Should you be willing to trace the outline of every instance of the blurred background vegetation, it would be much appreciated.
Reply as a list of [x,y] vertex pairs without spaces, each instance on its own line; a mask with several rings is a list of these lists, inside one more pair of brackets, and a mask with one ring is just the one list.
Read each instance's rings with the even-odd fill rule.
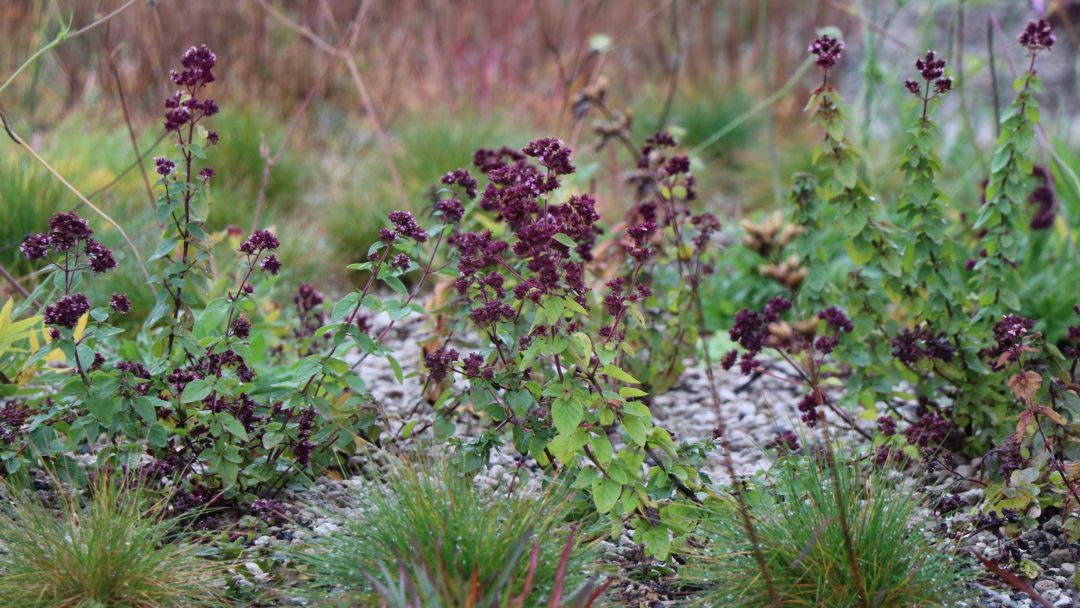
[[[913,110],[901,86],[915,54],[933,47],[946,54],[961,91],[943,102],[945,184],[958,215],[975,209],[995,134],[995,112],[1010,99],[1010,62],[1020,57],[1010,38],[988,36],[996,27],[1007,33],[1040,12],[1053,22],[1061,40],[1044,67],[1042,156],[1053,170],[1061,205],[1057,231],[1069,232],[1080,216],[1080,193],[1060,166],[1080,163],[1075,125],[1079,4],[1071,1],[887,0],[684,0],[133,0],[30,0],[0,2],[0,81],[54,37],[64,21],[78,28],[113,10],[125,9],[106,25],[59,45],[0,92],[0,104],[13,128],[78,189],[124,225],[146,257],[155,247],[158,232],[143,171],[153,180],[153,157],[166,151],[161,136],[162,100],[172,91],[168,73],[187,46],[207,43],[220,57],[213,93],[223,110],[209,122],[222,138],[208,157],[215,170],[211,229],[251,228],[267,160],[281,150],[269,172],[260,224],[278,228],[292,280],[313,280],[331,292],[348,287],[344,266],[364,255],[387,210],[407,205],[424,210],[430,186],[447,170],[467,165],[478,146],[521,145],[540,134],[561,137],[576,149],[577,189],[595,191],[607,220],[616,220],[629,203],[621,174],[628,163],[623,150],[593,148],[592,123],[572,115],[574,94],[601,78],[609,82],[607,99],[633,117],[633,133],[642,138],[661,126],[671,128],[692,154],[703,206],[720,215],[734,232],[738,219],[783,205],[793,172],[807,169],[815,136],[801,109],[817,78],[805,60],[807,42],[824,26],[840,31],[849,46],[839,83],[852,108],[855,141],[865,150],[863,172],[883,197],[894,197],[900,181],[896,165]],[[0,263],[29,288],[35,278],[16,250],[24,235],[42,228],[53,211],[77,208],[80,203],[15,143],[3,137],[0,150]],[[722,271],[712,286],[719,315],[757,289]],[[122,269],[94,288],[106,293],[143,282],[121,246],[116,248]],[[108,244],[119,242],[101,220],[92,222]],[[736,256],[733,264],[754,264],[748,256]],[[133,139],[144,158],[138,169]],[[1061,280],[1046,273],[1044,284]]]

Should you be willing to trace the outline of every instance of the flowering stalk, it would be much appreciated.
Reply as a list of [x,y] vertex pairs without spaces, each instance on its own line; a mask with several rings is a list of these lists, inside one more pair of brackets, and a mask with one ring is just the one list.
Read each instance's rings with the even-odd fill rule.
[[1039,116],[1038,102],[1034,94],[1040,90],[1041,85],[1035,69],[1036,58],[1044,51],[1050,50],[1056,39],[1049,24],[1044,20],[1029,23],[1018,40],[1029,54],[1029,66],[1013,85],[1017,92],[1011,104],[1001,117],[1001,131],[991,163],[991,173],[985,189],[986,203],[981,206],[974,228],[982,233],[980,259],[972,265],[979,287],[978,310],[975,315],[976,320],[994,319],[1006,311],[1015,311],[1021,308],[1016,288],[1019,279],[1016,269],[1021,253],[1022,236],[1020,215],[1029,194],[1027,182],[1033,166],[1027,155]]

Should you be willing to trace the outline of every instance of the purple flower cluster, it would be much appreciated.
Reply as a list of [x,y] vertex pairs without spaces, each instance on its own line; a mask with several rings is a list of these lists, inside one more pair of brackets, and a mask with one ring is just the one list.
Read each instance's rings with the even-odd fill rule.
[[[736,313],[733,326],[729,329],[729,336],[745,350],[740,361],[740,370],[743,375],[750,375],[759,365],[755,358],[765,347],[770,334],[769,324],[778,322],[783,314],[792,308],[792,302],[784,296],[776,296],[767,302],[761,313],[747,309],[740,310]],[[733,350],[727,353],[720,362],[725,369],[729,369],[734,365],[738,352]]]
[[816,56],[815,62],[818,67],[826,71],[834,67],[840,58],[845,46],[843,41],[831,37],[826,34],[815,39],[811,44],[808,49],[810,53]]
[[764,444],[765,449],[771,449],[782,455],[797,453],[800,448],[800,444],[798,436],[792,430],[786,430],[776,434],[774,437]]
[[425,366],[427,367],[431,381],[437,383],[445,379],[452,370],[452,366],[459,358],[459,354],[457,350],[444,348],[440,350],[431,352],[425,355]]
[[90,310],[90,303],[84,294],[78,293],[73,295],[69,295],[46,307],[43,315],[45,324],[63,327],[70,329],[74,328],[80,318]]
[[272,275],[276,276],[280,270],[282,264],[279,258],[274,254],[270,254],[260,262],[259,267],[262,271],[270,273]]
[[131,311],[131,303],[126,295],[118,293],[114,293],[111,298],[109,304],[110,308],[118,313],[125,314]]
[[172,174],[175,169],[175,162],[163,156],[159,156],[154,158],[155,164],[155,171],[161,176],[166,177]]
[[929,411],[922,414],[919,419],[904,430],[904,435],[909,443],[924,448],[939,448],[946,441],[953,429],[952,424],[936,412]]
[[[524,265],[511,271],[518,280],[512,291],[514,299],[536,301],[546,294],[559,293],[569,296],[584,305],[587,290],[582,262],[574,259],[574,252],[584,261],[590,260],[595,239],[599,232],[596,223],[600,218],[595,208],[596,200],[588,195],[573,195],[563,204],[554,204],[542,199],[560,187],[559,176],[574,172],[570,149],[557,139],[546,138],[531,142],[519,152],[508,148],[477,151],[472,162],[488,178],[488,183],[480,196],[479,208],[496,214],[496,220],[505,223],[512,234],[509,241],[497,240],[489,230],[481,233],[465,232],[453,235],[450,240],[459,252],[457,291],[475,302],[472,317],[479,323],[488,324],[516,316],[515,309],[503,300],[507,294],[500,272],[492,266],[510,268],[512,262],[501,257],[509,249]],[[446,210],[437,204],[437,209],[447,215]]]
[[[926,96],[930,98],[930,89],[934,92],[935,96],[947,93],[952,89],[952,78],[944,76],[946,64],[946,60],[937,56],[935,51],[931,50],[915,61],[915,67],[927,84]],[[904,84],[905,88],[916,97],[923,99],[924,95],[920,84],[913,80],[906,80]]]
[[271,232],[267,230],[256,230],[243,242],[239,248],[239,252],[249,255],[257,255],[265,250],[274,250],[278,248],[280,244],[276,236]]
[[213,70],[217,60],[216,55],[204,45],[197,47],[191,47],[181,56],[181,64],[183,68],[180,72],[169,71],[172,82],[185,90],[177,91],[164,102],[166,109],[164,127],[166,131],[178,131],[187,124],[192,127],[199,119],[217,114],[219,109],[214,100],[208,98],[200,100],[197,95],[200,89],[216,80]]
[[887,437],[890,437],[896,434],[897,429],[896,420],[892,416],[882,415],[877,418],[876,422],[878,431],[883,435]]
[[910,366],[922,359],[939,360],[945,362],[952,361],[955,355],[955,349],[947,340],[946,336],[941,332],[936,333],[926,326],[921,326],[914,329],[904,329],[891,341],[892,355],[905,365]]
[[0,442],[9,444],[14,442],[18,434],[22,432],[22,427],[30,413],[29,409],[13,401],[6,401],[0,407]]
[[853,331],[853,325],[844,312],[836,307],[830,307],[818,315],[833,331],[840,332],[849,333]]
[[[53,215],[49,221],[50,228],[48,233],[32,234],[26,237],[20,246],[20,250],[29,260],[42,259],[48,256],[50,249],[58,254],[64,254],[65,258],[61,265],[67,273],[84,268],[89,268],[95,273],[104,273],[116,267],[117,263],[111,250],[92,238],[92,232],[87,221],[71,212],[61,212]],[[87,266],[83,267],[77,266],[82,256],[86,257]]]
[[983,350],[980,354],[987,359],[992,359],[992,365],[994,369],[1001,369],[1007,362],[1018,360],[1025,348],[1025,340],[1034,328],[1035,324],[1034,320],[1010,314],[1006,314],[995,324],[993,330],[995,342],[993,346]]
[[246,339],[250,336],[250,332],[252,325],[250,320],[244,314],[240,314],[233,322],[231,329],[234,336],[241,339]]
[[946,60],[942,58],[938,58],[934,50],[928,50],[924,57],[917,59],[915,63],[916,68],[924,79],[928,81],[934,81],[943,76],[946,64]]
[[1051,24],[1046,19],[1041,19],[1037,21],[1029,21],[1022,33],[1018,37],[1018,42],[1033,54],[1036,54],[1043,50],[1048,50],[1052,47],[1056,40]]
[[441,178],[441,182],[446,185],[456,185],[463,189],[469,199],[475,199],[478,192],[478,186],[477,182],[467,170],[463,168],[459,168],[446,174]]
[[436,206],[436,210],[441,213],[444,218],[449,222],[453,224],[459,223],[464,214],[464,208],[460,200],[454,198],[438,200]]
[[386,229],[388,234],[381,234],[381,237],[385,243],[388,236],[391,242],[399,237],[409,238],[419,243],[425,242],[428,238],[427,232],[418,225],[412,213],[400,210],[389,212],[388,217],[394,225],[394,230],[390,230]]
[[652,253],[648,245],[651,238],[656,232],[657,224],[653,221],[647,220],[639,224],[630,227],[626,229],[626,233],[630,238],[632,242],[627,248],[627,252],[638,264],[642,264],[647,261],[651,257]]
[[797,408],[802,414],[801,419],[808,427],[815,427],[819,421],[824,417],[823,413],[818,408],[826,403],[824,395],[819,391],[813,390],[803,396],[797,404]]
[[557,175],[566,175],[574,172],[575,168],[571,161],[571,150],[560,139],[548,137],[532,141],[523,148],[522,152],[527,156],[536,158],[540,165]]

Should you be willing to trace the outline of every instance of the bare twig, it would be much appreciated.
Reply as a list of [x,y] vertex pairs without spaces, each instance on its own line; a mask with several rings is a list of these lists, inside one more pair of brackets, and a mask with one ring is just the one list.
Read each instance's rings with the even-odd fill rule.
[[129,109],[127,104],[122,81],[114,59],[114,51],[110,52],[107,47],[107,41],[103,40],[104,53],[106,57],[110,71],[116,85],[126,127],[132,147],[135,153],[139,170],[147,192],[149,202],[152,208],[155,202],[155,197],[146,169],[141,161],[142,155],[139,150],[138,141],[132,123]]
[[14,287],[16,291],[20,293],[24,298],[28,298],[30,294],[18,281],[17,279],[10,274],[2,264],[0,264],[0,275],[9,283]]
[[657,131],[664,130],[668,121],[675,95],[677,91],[679,77],[688,46],[688,38],[680,35],[677,0],[673,0],[671,6],[671,32],[676,45],[676,51],[671,60],[671,70],[666,97],[658,122]]

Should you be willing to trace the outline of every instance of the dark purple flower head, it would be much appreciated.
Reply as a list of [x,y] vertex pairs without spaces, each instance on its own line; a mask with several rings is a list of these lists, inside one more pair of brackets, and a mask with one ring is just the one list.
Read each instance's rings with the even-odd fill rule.
[[462,218],[464,214],[464,208],[461,202],[455,198],[439,200],[436,204],[436,210],[440,212],[447,221],[454,224],[458,223]]
[[481,173],[486,174],[494,170],[503,168],[511,164],[516,164],[525,161],[526,157],[520,152],[508,147],[504,146],[496,150],[488,149],[480,149],[475,152],[473,158],[473,164]]
[[846,44],[842,40],[838,40],[827,35],[824,35],[814,40],[807,50],[818,58],[814,61],[818,67],[826,71],[834,67],[839,59]]
[[213,82],[215,77],[212,71],[216,64],[217,57],[205,44],[198,47],[192,46],[181,56],[181,64],[184,69],[180,72],[172,71],[169,76],[176,85],[192,88]]
[[69,329],[74,328],[80,318],[90,310],[90,303],[84,294],[78,293],[73,295],[65,296],[53,304],[46,306],[44,313],[44,322],[48,325],[60,326]]
[[267,230],[257,230],[250,235],[240,246],[239,251],[249,255],[256,254],[264,250],[276,250],[279,246],[279,242],[276,236],[271,232]]
[[414,216],[408,211],[397,210],[389,213],[388,216],[395,227],[396,232],[402,236],[412,239],[419,243],[423,243],[427,240],[428,236],[427,232],[420,227],[416,222]]
[[923,57],[916,60],[915,66],[925,80],[932,82],[943,76],[946,63],[945,59],[937,57],[935,51],[929,50]]
[[53,215],[50,219],[49,243],[56,252],[65,252],[75,246],[78,241],[88,239],[92,233],[88,221],[71,212],[60,212]]
[[27,236],[19,247],[21,253],[31,260],[41,259],[48,255],[49,239],[47,235],[43,233],[38,233]]
[[903,432],[909,443],[923,447],[940,447],[952,430],[952,424],[934,412],[927,412]]
[[665,166],[665,171],[669,176],[672,175],[688,173],[690,172],[690,162],[688,157],[684,155],[670,157]]
[[799,450],[800,444],[798,436],[790,430],[786,430],[777,434],[763,446],[767,449],[771,449],[776,451],[781,455],[786,454],[795,453]]
[[13,443],[21,431],[24,424],[29,417],[30,409],[14,401],[8,401],[0,405],[0,443]]
[[571,161],[571,150],[560,139],[548,137],[532,141],[523,148],[522,152],[526,155],[537,159],[540,164],[556,175],[564,175],[573,173],[575,168]]
[[379,232],[381,242],[385,245],[389,245],[393,243],[397,238],[397,234],[393,231],[387,228],[381,228]]
[[818,316],[822,319],[825,320],[828,326],[835,331],[849,333],[853,330],[853,325],[844,312],[836,307],[829,307]]
[[131,309],[131,305],[130,301],[126,295],[118,293],[114,293],[110,299],[109,306],[115,311],[122,314],[128,313]]
[[232,334],[241,339],[246,339],[250,336],[250,332],[252,325],[250,320],[245,315],[241,314],[233,321],[232,328]]
[[514,308],[497,300],[492,300],[486,302],[481,306],[472,311],[471,316],[475,322],[481,325],[486,325],[498,323],[501,320],[514,318],[515,314]]
[[781,315],[791,309],[792,303],[789,299],[781,295],[772,298],[767,302],[763,310],[763,319],[765,323],[771,323],[779,321]]
[[725,370],[730,370],[734,365],[738,357],[738,349],[732,349],[723,356],[721,360],[721,367]]
[[168,132],[179,131],[181,127],[189,122],[192,117],[190,111],[186,108],[178,108],[165,112],[163,128]]
[[425,355],[425,364],[429,372],[430,379],[434,382],[438,383],[445,379],[451,369],[453,362],[457,361],[459,357],[459,353],[453,349],[443,349],[441,350],[432,352]]
[[465,368],[465,376],[471,379],[483,376],[487,377],[494,372],[488,368],[484,369],[484,359],[479,353],[471,353],[466,355],[463,361]]
[[408,270],[411,264],[411,259],[406,253],[400,253],[391,258],[390,267],[404,271]]
[[892,355],[904,364],[910,366],[923,358],[947,362],[952,361],[955,354],[955,349],[948,341],[944,333],[936,333],[926,326],[921,326],[914,329],[904,329],[896,337],[891,340]]
[[210,181],[216,174],[212,168],[208,167],[204,167],[198,174],[200,178],[205,182]]
[[212,145],[216,145],[219,141],[220,137],[217,131],[213,130],[209,130],[207,134],[207,140],[208,144]]
[[909,79],[904,81],[904,85],[905,89],[913,95],[917,97],[921,97],[922,93],[921,87],[919,83],[914,80]]
[[675,147],[677,143],[674,137],[668,131],[658,131],[646,139],[646,144],[659,148],[666,148]]
[[465,168],[459,168],[444,175],[441,179],[442,183],[448,185],[456,185],[462,188],[470,199],[474,199],[477,194],[477,182]]
[[649,259],[651,253],[648,247],[648,242],[651,237],[657,230],[657,225],[654,221],[648,220],[630,227],[626,229],[626,234],[633,239],[633,245],[627,249],[628,254],[635,259],[638,263],[642,263]]
[[942,95],[951,91],[953,82],[951,77],[945,77],[937,80],[934,84],[935,94]]
[[259,266],[262,271],[268,272],[272,275],[276,276],[281,268],[282,264],[279,258],[274,254],[270,254],[260,262]]
[[896,422],[894,418],[886,415],[882,415],[877,418],[877,428],[880,433],[885,436],[891,436],[895,435],[897,428]]
[[820,336],[814,342],[814,349],[825,355],[831,354],[838,345],[839,341],[838,337],[834,335]]
[[737,312],[734,318],[734,322],[729,332],[730,338],[751,353],[758,353],[763,349],[765,340],[768,335],[767,326],[758,312],[745,309]]
[[159,156],[154,159],[156,168],[156,172],[160,175],[165,176],[171,175],[175,169],[175,162],[163,156]]
[[1051,24],[1045,18],[1038,21],[1029,21],[1024,30],[1018,38],[1018,42],[1032,53],[1037,53],[1043,50],[1048,50],[1052,47],[1056,40]]
[[98,274],[106,272],[116,267],[117,263],[113,255],[112,251],[92,238],[86,238],[86,252],[90,257],[89,265],[92,271]]

